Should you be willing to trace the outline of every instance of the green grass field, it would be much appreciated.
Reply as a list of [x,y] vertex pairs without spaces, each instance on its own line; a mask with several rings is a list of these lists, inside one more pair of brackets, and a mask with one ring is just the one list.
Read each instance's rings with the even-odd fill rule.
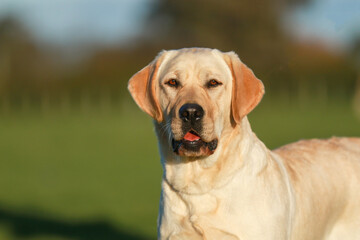
[[[161,168],[157,151],[157,145],[150,118],[140,111],[129,99],[118,110],[105,112],[95,111],[84,113],[76,112],[65,114],[55,112],[46,114],[32,113],[14,113],[0,116],[0,239],[37,239],[78,239],[82,240],[95,239],[156,239],[156,222],[160,190]],[[316,137],[323,138],[334,136],[360,136],[360,122],[355,116],[346,102],[327,104],[307,104],[301,107],[278,101],[265,100],[249,117],[254,131],[270,149],[300,139]]]

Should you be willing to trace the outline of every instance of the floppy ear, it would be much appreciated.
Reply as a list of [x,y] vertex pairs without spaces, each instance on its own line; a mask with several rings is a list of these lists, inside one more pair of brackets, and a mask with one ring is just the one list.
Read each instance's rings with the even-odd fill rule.
[[156,95],[156,80],[158,76],[158,70],[161,63],[161,52],[159,56],[152,62],[134,75],[131,78],[128,83],[128,89],[133,98],[137,104],[142,110],[148,114],[158,122],[163,122],[163,114],[161,110],[159,102]]
[[259,103],[264,93],[264,86],[262,82],[255,76],[251,69],[241,62],[238,56],[233,52],[224,53],[225,59],[232,73],[233,81],[232,95],[231,106],[232,116],[235,122],[238,124],[240,123],[242,118],[252,111]]

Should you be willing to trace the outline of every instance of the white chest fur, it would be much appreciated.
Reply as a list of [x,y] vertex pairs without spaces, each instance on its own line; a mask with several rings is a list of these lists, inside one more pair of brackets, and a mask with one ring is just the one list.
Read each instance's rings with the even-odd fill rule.
[[[288,195],[286,187],[280,174],[277,176],[267,176],[265,169],[262,174],[248,175],[241,171],[227,184],[218,189],[213,189],[206,193],[194,195],[185,194],[175,191],[164,179],[162,189],[162,194],[160,206],[159,223],[159,239],[266,239],[286,239],[288,229],[281,229],[274,231],[279,226],[287,226],[285,223],[289,221],[289,217],[290,199],[277,197]],[[277,166],[268,166],[270,168]]]
[[239,239],[243,240],[252,239],[287,239],[289,232],[289,227],[287,223],[291,221],[289,214],[291,206],[291,195],[288,184],[289,180],[283,169],[282,163],[276,160],[261,142],[251,133],[248,121],[244,120],[243,129],[238,131],[244,135],[233,134],[225,140],[221,141],[217,151],[219,155],[215,154],[211,157],[222,161],[212,161],[210,157],[208,163],[204,162],[174,163],[168,163],[163,159],[165,173],[163,178],[158,227],[159,239]]

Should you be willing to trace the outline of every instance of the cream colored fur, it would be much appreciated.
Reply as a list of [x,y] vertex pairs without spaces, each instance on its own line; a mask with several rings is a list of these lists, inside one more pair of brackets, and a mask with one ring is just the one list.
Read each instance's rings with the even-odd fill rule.
[[[263,94],[261,81],[256,84],[256,97],[241,98],[236,104],[249,106],[239,110],[234,109],[234,88],[236,75],[248,69],[245,65],[240,65],[242,70],[234,69],[238,64],[242,64],[234,53],[223,53],[217,50],[199,48],[164,51],[148,66],[133,77],[129,83],[130,92],[139,106],[153,117],[159,144],[162,165],[164,170],[158,224],[158,239],[198,239],[217,240],[221,239],[242,240],[337,240],[360,240],[360,138],[334,138],[327,140],[316,140],[302,141],[285,146],[272,152],[252,133],[246,114],[254,108]],[[195,101],[205,109],[204,126],[205,130],[202,138],[209,140],[217,137],[219,141],[218,147],[212,155],[200,158],[180,157],[171,150],[171,138],[181,136],[181,123],[175,113],[183,103]],[[205,80],[216,78],[222,82],[222,86],[211,90],[204,87]],[[169,88],[163,83],[172,78],[181,80],[181,89]],[[248,105],[245,101],[255,101]],[[238,111],[236,118],[234,111]],[[254,75],[252,80],[257,81]]]

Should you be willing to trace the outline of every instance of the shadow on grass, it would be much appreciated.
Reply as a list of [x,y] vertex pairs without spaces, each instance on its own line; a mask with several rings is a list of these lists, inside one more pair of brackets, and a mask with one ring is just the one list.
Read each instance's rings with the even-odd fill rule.
[[116,228],[108,222],[99,220],[100,221],[70,222],[53,218],[49,218],[41,216],[38,216],[26,213],[21,213],[9,211],[3,208],[0,208],[0,225],[8,226],[11,230],[15,238],[26,238],[39,236],[57,237],[72,240],[140,240],[151,239],[151,238],[135,234],[125,230]]

